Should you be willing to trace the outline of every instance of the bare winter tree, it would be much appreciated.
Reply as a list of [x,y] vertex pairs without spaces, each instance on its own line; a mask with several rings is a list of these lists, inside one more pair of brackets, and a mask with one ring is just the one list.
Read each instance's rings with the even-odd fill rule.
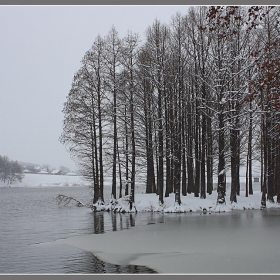
[[262,197],[261,202],[261,209],[266,208],[266,199],[271,202],[275,202],[273,196],[277,194],[277,201],[279,201],[279,180],[277,180],[279,173],[279,95],[280,83],[279,85],[280,64],[279,60],[280,56],[279,49],[279,16],[280,14],[279,7],[263,7],[253,6],[248,11],[249,18],[248,23],[250,30],[255,30],[256,36],[259,43],[251,54],[254,59],[255,65],[250,84],[250,95],[247,100],[257,100],[261,114],[261,125],[262,139],[261,144],[262,166],[263,175],[261,182]]
[[120,185],[119,197],[122,197],[122,184],[121,167],[120,163],[118,159],[119,155],[119,149],[117,121],[118,116],[117,111],[118,105],[117,100],[117,96],[121,90],[121,79],[120,75],[121,67],[120,63],[121,55],[122,48],[121,41],[116,30],[113,26],[108,35],[105,39],[105,50],[104,54],[105,66],[104,70],[105,72],[104,81],[106,88],[107,97],[110,101],[110,105],[107,111],[107,113],[112,115],[113,133],[113,144],[112,151],[113,149],[112,162],[112,186],[111,197],[114,201],[117,197],[117,164],[118,162],[119,176],[119,187]]
[[136,150],[135,127],[135,106],[134,101],[135,93],[137,86],[136,74],[137,60],[138,54],[140,50],[139,47],[139,36],[130,32],[123,40],[122,48],[121,61],[125,75],[124,77],[125,81],[125,89],[123,89],[127,92],[128,102],[128,106],[129,124],[127,134],[130,133],[131,149],[131,169],[130,184],[131,188],[130,195],[130,209],[134,208],[135,190],[135,186],[136,164]]
[[[156,20],[152,26],[148,28],[147,33],[147,39],[146,48],[150,55],[149,68],[148,67],[149,72],[147,77],[150,79],[155,90],[155,97],[157,101],[155,105],[156,113],[156,119],[154,125],[156,129],[155,131],[157,140],[157,144],[156,148],[157,152],[157,189],[159,196],[159,202],[163,205],[164,181],[164,119],[166,112],[164,114],[164,99],[166,99],[166,83],[167,75],[166,71],[168,60],[168,48],[169,32],[167,27]],[[169,158],[167,158],[167,168],[166,172],[167,176],[167,182],[166,189],[170,188],[170,171]],[[167,146],[169,145],[167,142]]]
[[104,186],[103,163],[103,135],[102,130],[103,110],[104,88],[102,78],[104,64],[102,58],[104,41],[98,36],[91,49],[85,55],[82,61],[82,67],[76,74],[73,81],[72,86],[63,110],[64,114],[63,132],[59,140],[67,146],[70,153],[73,158],[78,164],[84,177],[94,185],[94,196],[93,203],[103,203],[104,199],[103,190]]
[[0,181],[4,182],[2,183],[7,183],[8,185],[14,183],[18,181],[21,182],[21,181],[24,177],[23,170],[22,166],[16,161],[14,161],[10,160],[7,156],[1,156],[0,154]]

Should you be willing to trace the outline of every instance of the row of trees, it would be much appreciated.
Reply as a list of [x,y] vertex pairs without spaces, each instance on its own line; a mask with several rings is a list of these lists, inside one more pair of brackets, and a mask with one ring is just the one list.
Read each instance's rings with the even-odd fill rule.
[[22,180],[24,176],[22,173],[22,168],[20,164],[16,161],[14,161],[10,160],[7,156],[1,156],[0,154],[0,181],[9,185],[10,184]]
[[252,184],[252,159],[259,160],[261,164],[262,208],[266,207],[266,198],[273,202],[273,197],[278,194],[276,201],[280,202],[279,174],[280,170],[279,115],[279,78],[280,74],[279,33],[279,7],[258,7],[190,7],[187,15],[175,14],[169,26],[156,20],[147,30],[145,43],[140,43],[139,36],[131,32],[121,40],[114,26],[105,38],[97,37],[92,46],[83,58],[81,67],[75,75],[71,88],[63,109],[64,115],[63,132],[59,140],[68,147],[70,153],[79,165],[85,178],[93,182],[94,190],[94,203],[103,203],[104,177],[112,179],[111,193],[113,199],[130,194],[131,207],[133,207],[135,182],[145,177],[147,193],[158,193],[161,205],[170,193],[175,193],[175,203],[181,204],[180,196],[194,193],[194,196],[204,198],[213,191],[213,173],[218,175],[218,194],[217,203],[225,204],[226,180],[226,170],[230,170],[231,182],[230,200],[235,203],[240,192],[239,170],[241,165],[247,165],[246,196],[253,193]]

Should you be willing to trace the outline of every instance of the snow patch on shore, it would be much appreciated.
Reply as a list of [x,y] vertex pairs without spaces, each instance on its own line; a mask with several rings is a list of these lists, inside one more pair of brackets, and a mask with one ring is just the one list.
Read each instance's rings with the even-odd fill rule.
[[[198,212],[211,214],[213,212],[230,212],[233,210],[241,210],[260,209],[261,203],[261,192],[257,191],[252,195],[245,197],[245,191],[241,191],[239,196],[237,196],[237,203],[231,203],[230,198],[226,195],[226,204],[217,204],[217,192],[214,190],[212,194],[203,199],[196,197],[192,194],[185,196],[181,196],[181,204],[179,205],[175,200],[175,194],[171,194],[167,197],[164,198],[164,204],[159,203],[159,196],[155,194],[135,194],[135,201],[131,210],[130,207],[129,196],[124,197],[110,202],[106,210],[117,212],[154,212],[175,213]],[[280,204],[267,202],[267,208],[280,208]]]

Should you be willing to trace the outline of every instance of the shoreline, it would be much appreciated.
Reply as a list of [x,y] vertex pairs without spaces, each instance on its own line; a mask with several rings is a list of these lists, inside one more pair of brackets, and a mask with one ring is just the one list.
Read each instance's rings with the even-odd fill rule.
[[[229,212],[235,210],[243,210],[260,209],[261,205],[261,191],[255,191],[253,195],[245,196],[245,191],[240,191],[240,196],[237,196],[237,203],[231,203],[229,196],[226,196],[226,204],[217,204],[217,191],[213,191],[212,195],[208,195],[204,200],[199,197],[196,197],[192,194],[185,196],[181,196],[181,205],[175,204],[175,194],[173,193],[168,197],[164,198],[164,205],[159,205],[158,195],[154,194],[143,194],[135,193],[135,201],[133,209],[130,209],[129,200],[129,196],[124,197],[113,201],[113,200],[106,204],[94,204],[94,211],[110,211],[123,213],[144,212],[152,212],[175,213],[200,212],[206,214],[210,214],[214,212]],[[280,208],[280,204],[267,201],[267,209],[274,208]],[[276,202],[276,196],[274,198]]]

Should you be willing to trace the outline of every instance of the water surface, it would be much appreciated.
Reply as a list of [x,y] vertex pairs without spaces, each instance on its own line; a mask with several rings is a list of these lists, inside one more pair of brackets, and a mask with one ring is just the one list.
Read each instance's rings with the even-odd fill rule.
[[[171,273],[272,273],[280,273],[279,258],[280,246],[278,241],[280,228],[280,209],[235,211],[228,213],[214,213],[210,214],[190,213],[173,214],[153,213],[129,213],[125,214],[104,212],[96,214],[87,208],[70,205],[66,207],[59,207],[55,199],[58,194],[63,194],[72,196],[86,203],[90,203],[92,198],[90,189],[86,187],[56,187],[22,187],[0,188],[0,273],[116,273],[149,273],[160,272],[166,260],[165,268]],[[145,238],[138,244],[133,244],[136,254],[140,252],[144,242],[149,251],[155,253],[155,245],[159,240],[157,258],[148,263],[144,259],[146,252],[143,251],[139,262],[121,261],[122,265],[115,265],[102,261],[86,250],[53,241],[78,236],[93,235],[112,235],[112,240],[117,240],[117,235],[121,234],[128,237],[124,245],[131,246],[128,232],[144,237],[147,232],[151,237],[146,244]],[[112,250],[108,244],[102,243],[101,249],[107,250],[106,254]],[[126,247],[116,241],[114,245],[121,247],[115,250],[121,251]],[[176,263],[176,254],[181,254],[180,261]],[[190,244],[181,253],[183,245]],[[171,259],[168,250],[174,252]],[[154,266],[149,265],[157,260]],[[107,242],[105,237],[101,242]],[[151,242],[154,237],[156,242]]]
[[47,246],[40,246],[36,244],[54,241],[58,239],[92,233],[101,234],[107,231],[112,231],[128,229],[137,224],[145,223],[145,216],[141,219],[132,214],[93,213],[89,208],[79,207],[71,205],[67,207],[59,207],[55,199],[58,194],[63,194],[72,196],[86,203],[90,203],[92,198],[89,187],[34,187],[30,188],[26,187],[12,187],[8,188],[0,188],[0,273],[38,273],[42,274],[47,273],[153,273],[153,271],[144,267],[134,266],[117,266],[103,262],[90,253],[67,245],[55,245],[49,242]]

